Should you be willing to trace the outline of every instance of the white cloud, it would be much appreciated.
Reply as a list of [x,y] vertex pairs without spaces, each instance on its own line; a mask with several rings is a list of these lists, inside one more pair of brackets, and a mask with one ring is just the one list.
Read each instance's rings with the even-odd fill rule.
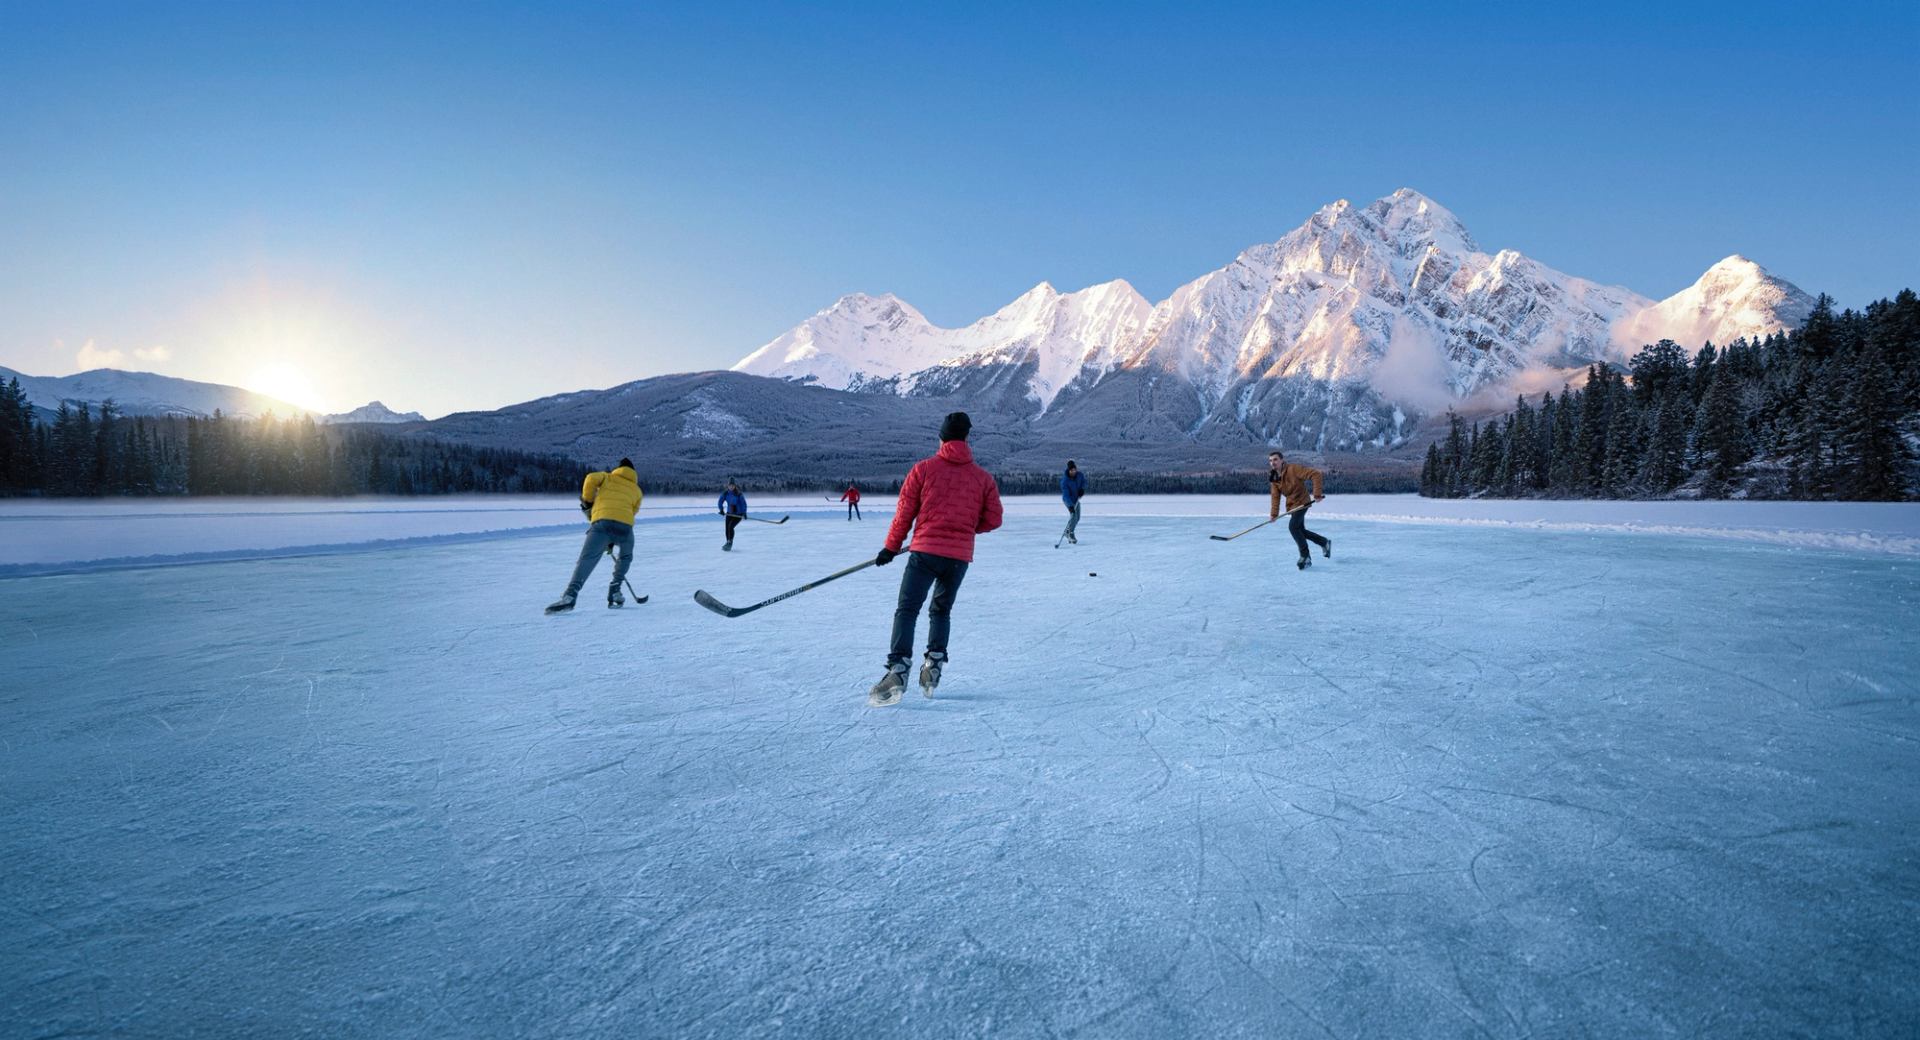
[[90,338],[76,353],[76,362],[80,371],[85,371],[102,368],[125,368],[130,360],[152,365],[159,365],[172,360],[172,351],[168,346],[158,345],[133,349],[132,353],[118,349],[102,349]]
[[1453,395],[1448,381],[1448,367],[1440,339],[1429,329],[1400,315],[1394,321],[1385,353],[1376,364],[1371,377],[1372,386],[1388,400],[1431,412],[1438,411],[1451,403]]
[[103,350],[97,347],[94,340],[88,339],[77,352],[76,362],[82,372],[94,369],[118,367],[126,361],[126,353],[120,350]]

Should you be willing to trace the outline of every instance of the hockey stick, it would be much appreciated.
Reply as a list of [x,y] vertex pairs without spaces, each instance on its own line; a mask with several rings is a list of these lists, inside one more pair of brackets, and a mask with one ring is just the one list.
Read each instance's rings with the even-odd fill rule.
[[742,607],[729,607],[704,590],[697,590],[694,595],[695,601],[704,607],[725,617],[737,617],[800,594],[856,572],[865,568],[875,566],[875,560],[869,559],[862,562],[758,603]]
[[[1270,524],[1278,522],[1279,516],[1230,535],[1210,535],[1210,540],[1230,541],[1243,536]],[[1288,516],[1306,509],[1313,503],[1309,502],[1301,507],[1282,513],[1281,517]]]
[[1060,544],[1068,538],[1068,533],[1073,532],[1073,520],[1068,520],[1068,525],[1060,531],[1060,537],[1054,538],[1054,549],[1060,549]]
[[[635,605],[647,603],[648,597],[640,595],[633,589],[630,580],[623,575],[622,580]],[[603,554],[617,561],[613,545],[609,544]]]
[[785,523],[791,517],[783,515],[780,520],[774,521],[744,515],[728,514],[723,513],[722,515],[728,518],[748,520],[776,525]]

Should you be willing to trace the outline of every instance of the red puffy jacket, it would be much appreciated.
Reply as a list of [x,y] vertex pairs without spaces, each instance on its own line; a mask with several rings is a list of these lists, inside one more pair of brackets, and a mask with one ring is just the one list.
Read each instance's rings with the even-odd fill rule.
[[839,501],[857,503],[861,500],[861,493],[857,487],[851,486],[844,493]]
[[997,486],[991,475],[974,463],[968,444],[963,439],[943,442],[935,456],[915,464],[902,486],[885,547],[899,553],[910,528],[914,528],[911,550],[971,562],[975,535],[998,529],[1004,517]]

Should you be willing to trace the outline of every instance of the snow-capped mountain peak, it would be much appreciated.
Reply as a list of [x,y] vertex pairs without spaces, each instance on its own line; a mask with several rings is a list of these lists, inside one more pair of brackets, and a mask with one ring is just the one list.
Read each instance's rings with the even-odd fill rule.
[[1363,212],[1377,224],[1383,234],[1396,243],[1405,243],[1423,253],[1430,248],[1456,254],[1479,252],[1479,248],[1463,223],[1449,210],[1414,189],[1402,188],[1368,205]]
[[1627,289],[1569,276],[1510,248],[1486,254],[1454,212],[1409,187],[1363,205],[1343,199],[1322,207],[1281,238],[1244,249],[1231,263],[1177,288],[1157,306],[1117,279],[1064,295],[1044,280],[997,311],[961,329],[939,328],[894,296],[850,295],[738,363],[736,371],[919,396],[954,396],[999,405],[1024,399],[1056,419],[1062,407],[1105,415],[1090,428],[1124,422],[1145,403],[1175,427],[1197,434],[1215,426],[1232,435],[1322,448],[1393,444],[1407,432],[1407,420],[1490,388],[1506,393],[1528,372],[1560,373],[1596,361],[1625,361],[1641,344],[1667,337],[1688,343],[1763,334],[1802,320],[1812,300],[1737,254],[1716,264],[1693,286],[1657,304]]
[[1737,338],[1761,336],[1799,326],[1816,305],[1813,297],[1744,256],[1734,253],[1711,266],[1693,285],[1633,315],[1614,326],[1613,340],[1617,354],[1623,355],[1646,343],[1668,338],[1694,349],[1709,341],[1723,345]]
[[735,371],[799,380],[839,389],[888,388],[903,392],[949,390],[962,370],[994,366],[1033,366],[1025,393],[1043,409],[1100,347],[1127,340],[1151,308],[1125,281],[1116,280],[1064,295],[1044,280],[992,314],[962,328],[950,329],[933,325],[918,311],[893,295],[850,294],[733,366]]
[[377,400],[345,413],[328,414],[321,421],[328,424],[347,423],[392,423],[425,422],[425,417],[417,411],[397,412]]

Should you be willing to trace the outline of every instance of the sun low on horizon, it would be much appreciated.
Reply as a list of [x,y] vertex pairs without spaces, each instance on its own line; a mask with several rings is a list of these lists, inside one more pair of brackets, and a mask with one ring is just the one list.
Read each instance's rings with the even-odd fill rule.
[[287,361],[275,361],[253,369],[243,384],[243,388],[301,408],[316,411],[325,411],[320,393],[303,365]]

